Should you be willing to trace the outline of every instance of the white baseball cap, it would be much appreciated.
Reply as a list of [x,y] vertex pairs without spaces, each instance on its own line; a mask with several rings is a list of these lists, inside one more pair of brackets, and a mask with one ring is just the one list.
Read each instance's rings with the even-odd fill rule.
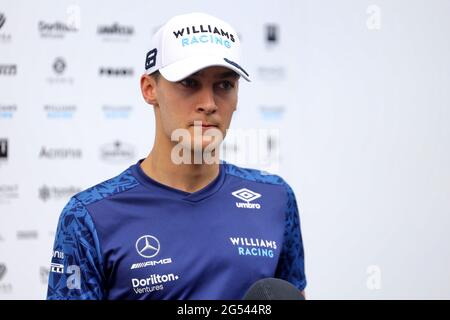
[[240,42],[234,29],[227,23],[217,18],[207,14],[201,13],[191,13],[173,17],[156,32],[152,39],[151,46],[151,50],[146,54],[145,71],[146,74],[150,74],[158,70],[166,80],[173,82],[179,81],[204,68],[212,66],[221,66],[226,67],[236,72],[249,82],[251,77],[242,66],[240,47]]

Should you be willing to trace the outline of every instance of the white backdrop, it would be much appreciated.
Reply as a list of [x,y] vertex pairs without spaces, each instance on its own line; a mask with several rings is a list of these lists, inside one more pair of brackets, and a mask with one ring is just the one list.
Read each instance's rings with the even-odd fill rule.
[[[249,72],[255,80],[250,84],[241,82],[239,103],[232,128],[272,130],[270,139],[263,139],[260,162],[240,164],[269,169],[283,176],[294,187],[299,203],[306,256],[307,296],[313,299],[345,299],[450,298],[450,86],[450,40],[450,2],[446,0],[386,0],[220,1],[50,1],[0,0],[0,299],[41,299],[45,297],[47,276],[57,218],[72,194],[115,175],[149,153],[153,142],[153,112],[140,96],[139,83],[149,39],[155,28],[176,14],[203,11],[220,17],[235,27],[241,36]],[[246,151],[232,139],[225,144],[228,158]]]

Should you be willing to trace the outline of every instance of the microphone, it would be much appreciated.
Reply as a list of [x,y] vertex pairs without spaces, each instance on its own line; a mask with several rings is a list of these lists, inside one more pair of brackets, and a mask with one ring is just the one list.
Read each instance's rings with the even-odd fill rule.
[[264,278],[254,283],[247,291],[244,296],[243,300],[305,300],[304,296],[302,295],[300,290],[290,283],[284,280],[275,278]]

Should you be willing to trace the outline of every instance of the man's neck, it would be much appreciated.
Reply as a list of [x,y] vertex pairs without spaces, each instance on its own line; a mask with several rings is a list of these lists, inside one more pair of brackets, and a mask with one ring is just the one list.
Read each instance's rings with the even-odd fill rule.
[[219,163],[209,164],[204,163],[200,164],[175,164],[171,159],[171,152],[165,152],[154,147],[153,149],[147,157],[141,164],[142,169],[149,177],[158,182],[167,186],[190,193],[198,191],[205,187],[215,179],[219,174]]

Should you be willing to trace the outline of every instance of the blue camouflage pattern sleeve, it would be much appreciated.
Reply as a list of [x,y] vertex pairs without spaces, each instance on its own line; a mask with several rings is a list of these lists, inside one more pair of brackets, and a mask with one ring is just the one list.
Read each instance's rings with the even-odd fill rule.
[[304,261],[304,254],[303,243],[300,225],[300,218],[296,199],[293,191],[287,183],[284,183],[287,193],[287,205],[286,209],[284,239],[276,272],[275,277],[285,280],[293,284],[301,291],[305,288],[307,283],[305,274]]
[[49,274],[47,300],[93,300],[102,299],[105,297],[103,265],[100,244],[93,220],[84,205],[74,196],[64,208],[59,219],[54,246]]

